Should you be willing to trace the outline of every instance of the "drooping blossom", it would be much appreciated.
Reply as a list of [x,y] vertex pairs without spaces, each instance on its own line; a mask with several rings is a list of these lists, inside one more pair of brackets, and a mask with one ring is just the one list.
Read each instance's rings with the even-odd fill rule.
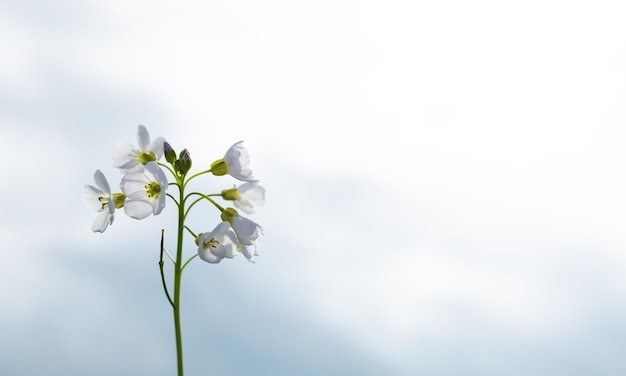
[[253,245],[255,241],[263,235],[263,228],[255,222],[245,217],[240,216],[234,208],[226,208],[221,215],[221,220],[229,222],[237,237],[240,243],[244,245]]
[[230,147],[223,158],[216,161],[211,164],[211,171],[215,176],[220,176],[228,174],[239,180],[250,182],[256,181],[250,167],[250,158],[247,150],[243,145],[243,141],[239,141]]
[[224,258],[233,258],[237,253],[237,249],[238,241],[228,222],[221,222],[214,230],[209,233],[201,233],[196,240],[198,247],[198,253],[200,258],[205,261],[211,263],[218,263]]

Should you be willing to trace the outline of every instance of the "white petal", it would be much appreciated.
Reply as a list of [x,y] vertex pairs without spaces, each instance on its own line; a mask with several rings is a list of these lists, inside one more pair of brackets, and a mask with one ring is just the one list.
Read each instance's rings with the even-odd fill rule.
[[235,232],[229,230],[228,232],[224,233],[221,240],[221,244],[224,248],[224,257],[233,259],[238,253],[237,251],[238,241]]
[[105,197],[108,195],[103,192],[97,188],[90,185],[85,185],[83,188],[82,198],[85,204],[90,208],[96,211],[102,210],[102,202],[100,201],[100,197]]
[[223,257],[221,257],[214,255],[211,251],[210,253],[210,248],[208,249],[199,249],[198,254],[199,252],[199,257],[203,260],[207,262],[215,264],[215,263],[219,263]]
[[256,242],[252,243],[254,244],[248,245],[242,244],[242,249],[241,251],[244,255],[250,262],[255,262],[252,260],[253,256],[258,256],[258,252],[257,250],[258,246]]
[[204,233],[199,237],[199,242],[198,253],[200,258],[205,261],[211,263],[219,263],[223,257],[218,256],[213,253],[211,247],[204,248],[204,243],[208,241],[213,238],[212,233]]
[[139,125],[138,127],[137,136],[138,145],[140,150],[143,151],[147,150],[148,147],[150,143],[150,139],[149,134],[145,127],[143,125]]
[[158,199],[153,202],[153,214],[156,215],[160,214],[164,208],[166,204],[166,194],[162,191]]
[[252,245],[254,241],[260,237],[263,233],[261,227],[253,221],[249,219],[244,217],[239,216],[233,218],[232,226],[240,242],[246,245]]
[[147,177],[149,181],[154,181],[158,182],[161,186],[162,192],[167,189],[168,185],[168,181],[166,176],[162,169],[158,165],[155,161],[149,161],[145,166],[145,170],[144,172]]
[[148,147],[147,150],[153,152],[156,156],[158,161],[158,159],[160,159],[163,154],[164,146],[165,139],[163,137],[159,137],[153,141],[152,142]]
[[92,225],[92,231],[95,232],[100,232],[100,233],[104,232],[110,223],[112,223],[113,219],[113,215],[112,215],[107,211],[102,211],[97,214],[97,215]]
[[255,183],[245,183],[236,189],[242,194],[239,200],[234,201],[235,206],[240,209],[249,214],[253,213],[256,209],[262,207],[265,201],[265,189],[261,186]]
[[229,164],[229,175],[239,180],[249,182],[254,182],[259,181],[254,178],[252,170],[247,166],[240,165],[236,165],[232,167]]
[[255,182],[249,182],[247,183],[242,184],[236,189],[240,192],[244,194],[249,194],[256,191],[262,194],[266,193],[265,192],[265,189],[257,183]]
[[141,200],[132,200],[127,197],[124,204],[124,209],[126,214],[130,217],[136,219],[141,219],[145,218],[150,215],[153,211],[153,206],[149,202]]
[[[116,208],[115,207],[115,202],[113,198],[114,197],[110,195],[109,197],[108,206],[109,212],[112,216],[114,213]],[[111,223],[113,220],[112,218]]]
[[226,248],[221,244],[220,239],[215,239],[220,243],[214,246],[210,246],[206,249],[209,250],[214,255],[220,258],[223,258],[226,253]]
[[135,146],[127,143],[118,143],[114,148],[112,154],[113,163],[113,167],[121,169],[124,172],[130,172],[130,170],[139,166],[142,168],[142,166],[138,158],[139,150],[137,150]]
[[248,201],[244,199],[240,199],[238,200],[233,202],[236,208],[241,210],[248,214],[250,214],[254,213],[255,209],[253,205]]
[[243,145],[243,141],[239,141],[230,147],[226,153],[224,158],[228,167],[229,174],[237,179],[251,182],[255,181],[251,170],[249,166],[250,160],[247,149]]
[[125,175],[122,179],[120,184],[120,188],[126,196],[138,199],[142,198],[147,197],[146,189],[145,187],[149,182],[144,173],[134,173]]
[[219,223],[214,230],[210,232],[211,237],[212,237],[219,233],[227,232],[229,231],[231,227],[229,223],[225,221],[223,221]]
[[94,179],[96,184],[101,190],[109,195],[111,194],[111,190],[107,180],[104,175],[100,170],[96,170],[94,174]]

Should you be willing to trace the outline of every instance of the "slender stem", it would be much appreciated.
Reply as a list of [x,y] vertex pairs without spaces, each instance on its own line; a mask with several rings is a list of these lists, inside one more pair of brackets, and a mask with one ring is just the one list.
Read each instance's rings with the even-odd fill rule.
[[175,261],[171,254],[169,252],[165,247],[164,250],[165,253],[168,257],[172,263],[175,263]]
[[[197,195],[209,201],[222,212],[226,210],[214,200],[210,197],[208,197],[212,195],[208,195],[198,192],[192,192],[185,198],[188,198],[194,195]],[[194,204],[202,200],[198,199],[193,202],[193,204]]]
[[208,169],[208,170],[203,171],[195,174],[190,177],[189,178],[185,184],[185,185],[190,181],[196,177],[204,174],[209,173],[213,170],[212,169]]
[[176,174],[172,168],[166,164],[160,162],[156,162],[159,163],[157,164],[165,168],[175,177],[176,177]]
[[[201,197],[197,199],[191,203],[187,209],[187,212],[186,210],[185,216],[187,216],[187,215],[191,209],[195,204],[203,199],[202,197]],[[188,197],[192,196],[190,195],[192,194],[188,195]]]
[[198,237],[197,236],[189,227],[185,225],[186,226],[184,226],[187,231],[192,235],[194,239]]
[[160,256],[159,265],[162,282],[165,293],[168,300],[174,309],[174,304],[170,296],[167,286],[165,278],[163,266],[164,264],[163,258],[164,248],[164,231],[162,228],[161,245]]
[[185,212],[184,208],[185,204],[184,186],[183,182],[184,178],[179,179],[179,194],[177,238],[177,249],[175,266],[174,285],[174,304],[173,304],[175,332],[176,338],[177,364],[178,376],[183,376],[183,359],[182,338],[180,314],[180,305],[183,257],[183,237]]
[[188,259],[182,267],[183,270],[191,260],[192,261],[196,256],[197,258],[198,254],[198,253],[195,254]]
[[176,204],[178,207],[179,205],[179,203],[171,194],[167,193],[167,196],[171,198]]

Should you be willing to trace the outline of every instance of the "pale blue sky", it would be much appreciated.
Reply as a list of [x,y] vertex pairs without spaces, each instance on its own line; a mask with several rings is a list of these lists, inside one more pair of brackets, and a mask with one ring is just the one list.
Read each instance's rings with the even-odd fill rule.
[[[81,189],[100,168],[114,188],[122,177],[111,165],[111,150],[116,142],[135,142],[137,124],[145,124],[152,137],[163,136],[177,149],[189,148],[196,169],[207,167],[236,141],[245,140],[255,173],[267,190],[267,205],[252,217],[265,228],[259,260],[254,266],[241,257],[214,265],[194,261],[184,275],[183,327],[187,375],[623,375],[626,371],[626,215],[625,141],[626,107],[626,7],[618,1],[576,3],[562,1],[492,2],[334,1],[307,2],[201,1],[3,1],[0,5],[0,145],[3,157],[0,222],[3,245],[0,252],[0,373],[8,375],[172,375],[176,367],[171,313],[160,286],[157,262],[160,228],[173,233],[173,204],[162,215],[137,222],[118,211],[114,224],[102,235],[90,232],[93,215],[80,199]],[[198,189],[219,191],[236,183],[231,177],[198,179]],[[191,220],[198,231],[212,230],[214,210],[206,206]],[[188,238],[188,256],[195,250]]]

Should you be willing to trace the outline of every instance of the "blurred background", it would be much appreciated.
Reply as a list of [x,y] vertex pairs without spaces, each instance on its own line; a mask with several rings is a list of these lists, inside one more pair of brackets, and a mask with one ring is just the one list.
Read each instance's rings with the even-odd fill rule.
[[[195,259],[183,277],[183,328],[186,375],[622,375],[626,373],[626,178],[623,170],[626,159],[626,8],[621,1],[306,1],[4,1],[0,5],[0,148],[3,162],[0,192],[0,372],[4,375],[173,375],[176,369],[172,314],[162,289],[157,265],[161,227],[165,229],[168,248],[175,249],[175,215],[171,201],[162,215],[136,222],[118,211],[114,223],[101,235],[90,231],[95,214],[81,200],[82,186],[93,183],[94,170],[101,169],[115,191],[122,175],[112,167],[111,152],[117,142],[136,143],[137,125],[145,124],[152,138],[163,136],[178,150],[189,148],[196,172],[205,169],[234,143],[243,139],[251,155],[253,172],[267,190],[265,206],[251,217],[266,230],[255,265],[240,256],[213,266]],[[189,224],[196,232],[210,231],[219,221],[215,208],[198,204]],[[197,190],[215,193],[239,183],[232,178],[206,176],[193,182]],[[185,255],[192,256],[196,245],[187,237]]]

